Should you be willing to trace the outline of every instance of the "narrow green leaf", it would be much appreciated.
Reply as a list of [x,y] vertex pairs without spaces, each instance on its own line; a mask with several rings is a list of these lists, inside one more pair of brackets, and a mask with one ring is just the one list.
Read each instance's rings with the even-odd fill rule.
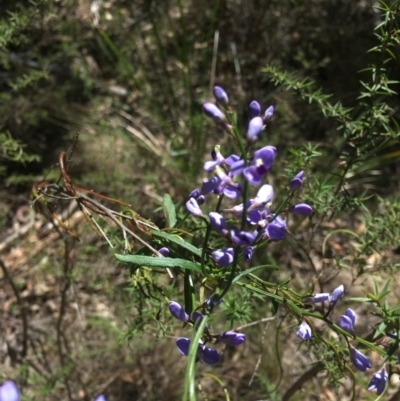
[[121,262],[135,265],[140,266],[155,267],[164,268],[178,268],[190,270],[196,272],[201,273],[201,269],[200,264],[189,261],[184,259],[174,258],[161,257],[157,257],[138,255],[131,255],[115,254],[116,259]]
[[262,268],[269,269],[277,270],[278,269],[277,266],[273,265],[259,265],[245,270],[237,275],[232,282],[232,284],[236,282],[245,276],[253,272],[254,271]]
[[162,206],[164,214],[167,220],[167,225],[169,228],[173,228],[175,226],[176,222],[176,214],[175,207],[172,200],[171,196],[169,194],[165,194],[163,199],[163,203]]
[[201,250],[192,245],[181,238],[181,237],[174,235],[161,231],[151,231],[151,234],[155,237],[163,238],[164,239],[168,240],[189,251],[195,255],[199,257],[201,257]]

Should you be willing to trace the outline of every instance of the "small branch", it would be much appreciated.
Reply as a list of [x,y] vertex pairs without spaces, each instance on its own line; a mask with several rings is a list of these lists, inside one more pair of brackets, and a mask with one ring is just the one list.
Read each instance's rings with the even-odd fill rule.
[[28,342],[28,322],[25,304],[20,295],[20,293],[12,277],[2,259],[0,259],[0,265],[3,271],[5,278],[8,280],[17,299],[18,305],[19,303],[23,329],[23,333],[22,346],[21,356],[24,360],[27,354]]

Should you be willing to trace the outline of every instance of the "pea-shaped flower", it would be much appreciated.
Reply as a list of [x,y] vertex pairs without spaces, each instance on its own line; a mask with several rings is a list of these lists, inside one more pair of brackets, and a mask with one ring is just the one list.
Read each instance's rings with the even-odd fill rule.
[[221,248],[223,249],[219,249],[212,251],[211,255],[213,259],[219,266],[224,267],[228,266],[233,262],[234,256],[234,252],[233,248]]
[[196,217],[200,217],[204,215],[203,214],[196,199],[192,198],[190,198],[189,201],[186,202],[186,207],[190,214],[191,214]]
[[303,321],[297,328],[296,333],[299,338],[306,341],[310,340],[312,336],[312,332],[310,327],[307,322],[303,320]]
[[355,325],[355,321],[356,315],[354,311],[352,309],[348,308],[345,313],[344,315],[340,316],[338,324],[344,330],[353,335],[355,335],[355,328],[354,330]]
[[291,207],[289,210],[290,213],[303,216],[307,216],[312,213],[313,210],[311,206],[307,204],[303,203],[299,204],[297,204]]
[[367,390],[372,391],[376,390],[378,395],[382,394],[386,386],[388,379],[388,374],[384,366],[383,368],[373,374],[373,376],[369,384]]
[[19,393],[18,389],[16,385],[13,381],[9,380],[8,380],[4,382],[2,386],[0,386],[0,401],[19,401]]
[[[201,359],[208,364],[215,364],[219,362],[220,358],[219,353],[215,350],[211,348],[205,347],[200,340],[197,351],[197,357]],[[176,344],[178,349],[182,354],[187,356],[189,352],[190,344],[190,339],[181,337],[176,340]]]
[[274,113],[274,108],[271,104],[271,106],[269,106],[266,110],[264,114],[264,121],[267,121],[271,119]]
[[371,364],[368,358],[354,347],[350,345],[350,358],[353,364],[356,369],[361,371],[364,372],[369,368],[371,368]]
[[101,394],[97,396],[94,400],[95,401],[107,401],[105,396]]
[[237,333],[233,331],[228,331],[223,333],[218,336],[219,340],[225,344],[235,346],[242,344],[245,340],[245,334],[241,333]]
[[254,118],[250,120],[247,131],[246,136],[249,141],[254,142],[258,139],[263,129],[264,125],[263,119],[260,117],[254,117]]
[[280,216],[277,216],[272,222],[268,223],[268,224],[265,230],[266,235],[272,240],[274,241],[278,241],[282,240],[285,236],[286,232],[286,223],[284,219]]

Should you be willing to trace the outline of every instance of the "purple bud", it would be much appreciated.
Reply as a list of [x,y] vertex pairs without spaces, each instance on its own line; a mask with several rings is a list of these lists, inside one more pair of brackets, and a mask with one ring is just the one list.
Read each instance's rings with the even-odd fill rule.
[[163,247],[158,250],[158,251],[162,256],[167,257],[170,255],[170,251],[167,247]]
[[234,256],[234,252],[233,248],[225,248],[221,249],[215,250],[211,253],[211,255],[213,259],[219,266],[224,267],[228,266],[233,262]]
[[313,304],[320,303],[324,302],[329,299],[330,295],[329,293],[321,293],[317,294],[312,297],[306,298],[306,300],[305,301]]
[[312,336],[312,332],[310,327],[305,320],[297,327],[296,333],[298,337],[302,340],[310,340]]
[[194,189],[194,191],[193,189],[189,195],[189,199],[192,198],[198,199],[197,198],[199,197],[200,193],[199,189]]
[[272,222],[268,223],[267,228],[266,226],[265,232],[269,238],[270,238],[274,241],[278,241],[282,240],[285,236],[286,232],[286,223],[284,219],[280,216],[277,216]]
[[218,86],[214,86],[213,93],[216,100],[216,101],[222,105],[226,105],[229,103],[229,99],[227,94],[222,87]]
[[337,303],[343,295],[344,293],[344,287],[345,286],[341,285],[334,289],[334,290],[331,294],[329,300],[329,309],[331,310]]
[[[205,308],[210,308],[212,303],[213,303],[214,298],[218,295],[214,294],[204,302],[202,306]],[[223,299],[219,299],[218,301],[214,303],[214,306],[217,306],[221,304],[222,300]]]
[[235,346],[242,344],[245,340],[245,334],[239,333],[237,333],[233,331],[227,331],[218,336],[219,340],[225,344]]
[[373,374],[373,376],[368,386],[368,391],[372,391],[376,390],[377,391],[377,395],[381,395],[383,392],[386,386],[388,379],[388,374],[384,366],[383,368]]
[[353,364],[356,369],[361,371],[364,372],[369,368],[371,368],[371,364],[368,358],[354,347],[350,345],[350,358]]
[[264,114],[264,121],[267,121],[271,119],[274,113],[274,108],[271,104],[271,106],[267,108]]
[[203,183],[201,189],[201,194],[206,195],[212,192],[220,185],[221,181],[220,177],[214,176],[208,181]]
[[290,190],[293,191],[297,191],[302,185],[303,177],[304,173],[305,172],[301,171],[290,181]]
[[292,206],[289,210],[290,213],[303,216],[308,216],[313,210],[311,206],[307,204],[303,203],[304,204],[299,204]]
[[203,214],[195,198],[190,198],[188,202],[186,203],[186,207],[189,212],[190,213],[194,216],[196,217],[200,217],[204,215]]
[[4,383],[0,388],[0,401],[19,401],[19,393],[18,389],[16,385],[13,381],[9,380],[8,380],[4,382]]
[[254,142],[256,141],[261,133],[264,126],[263,118],[259,117],[254,117],[254,118],[250,120],[246,136],[249,141]]
[[261,107],[259,103],[256,101],[254,100],[249,104],[248,109],[248,114],[249,120],[251,120],[256,117],[260,116],[261,111]]
[[219,233],[225,236],[228,232],[228,228],[224,218],[222,215],[216,212],[210,212],[209,215],[210,223],[213,228]]
[[251,245],[253,242],[257,234],[257,232],[250,233],[248,232],[239,230],[235,228],[236,229],[231,229],[229,233],[232,241],[233,242],[237,245]]
[[340,316],[338,324],[342,329],[355,336],[354,325],[350,317],[346,315],[341,315],[343,316]]
[[200,195],[197,199],[196,202],[197,200],[198,205],[203,205],[205,201],[205,197],[204,195]]
[[94,400],[95,401],[107,401],[105,396],[101,394],[97,396]]
[[253,254],[253,250],[254,248],[250,246],[249,246],[245,248],[243,252],[243,259],[247,262],[249,262],[251,259]]
[[181,337],[176,340],[176,345],[178,349],[181,353],[182,354],[187,356],[189,352],[190,343],[190,339]]
[[212,365],[217,363],[220,361],[220,357],[219,353],[215,350],[211,348],[204,347],[202,355],[202,358],[205,363]]
[[183,307],[178,303],[174,301],[171,301],[169,304],[169,310],[172,316],[179,320],[183,322],[188,322],[189,320],[189,316],[185,311]]
[[218,123],[225,122],[226,118],[223,112],[213,103],[208,102],[203,104],[203,110],[207,116],[208,116]]

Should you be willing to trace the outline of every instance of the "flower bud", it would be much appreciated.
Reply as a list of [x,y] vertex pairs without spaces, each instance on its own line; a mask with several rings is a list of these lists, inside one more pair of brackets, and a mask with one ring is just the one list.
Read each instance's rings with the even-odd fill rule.
[[303,216],[307,216],[312,213],[313,210],[311,206],[307,204],[303,203],[304,204],[299,204],[292,206],[289,210],[290,213]]
[[254,142],[258,139],[261,133],[264,126],[264,123],[261,117],[254,117],[254,118],[250,120],[246,136],[249,141]]
[[381,395],[383,392],[386,386],[388,379],[388,374],[384,365],[384,367],[375,373],[374,373],[372,378],[369,384],[367,389],[368,391],[372,391],[376,390],[377,391],[377,395]]
[[301,171],[290,181],[290,190],[293,191],[297,191],[302,185],[303,177],[304,173],[305,172]]
[[371,368],[371,364],[368,358],[354,347],[350,345],[349,347],[350,353],[350,358],[355,368],[360,371],[364,372],[369,368]]
[[254,100],[249,104],[248,109],[248,114],[249,120],[251,120],[256,117],[260,116],[261,111],[261,107],[259,103],[256,101]]
[[245,334],[239,333],[237,333],[233,331],[228,331],[219,335],[219,340],[225,344],[235,346],[242,344],[245,340]]
[[178,303],[174,301],[171,301],[169,304],[169,310],[172,316],[179,320],[183,322],[188,322],[189,320],[189,316],[185,311],[183,307]]
[[229,103],[229,99],[227,94],[222,87],[218,86],[214,86],[213,93],[215,98],[218,103],[222,105],[226,105]]
[[186,202],[186,207],[189,212],[190,213],[194,216],[197,217],[201,217],[203,214],[195,198],[190,198],[188,202]]
[[272,106],[268,107],[264,114],[264,121],[267,121],[271,119],[274,113],[274,107],[271,105]]
[[270,238],[275,241],[279,241],[283,239],[285,237],[286,231],[286,223],[285,221],[282,217],[278,216],[271,222],[266,226],[265,232],[269,238]]
[[170,251],[167,247],[163,247],[158,250],[158,251],[162,256],[167,257],[169,256],[170,252]]
[[247,262],[249,262],[251,260],[253,253],[254,248],[250,246],[249,246],[245,248],[242,255],[243,255],[243,259]]
[[226,121],[226,117],[224,113],[213,103],[208,102],[203,104],[203,110],[208,117],[212,118],[215,122],[220,123],[224,122]]
[[222,248],[224,249],[220,249],[214,250],[211,254],[211,255],[213,259],[219,266],[224,267],[228,266],[233,262],[234,256],[234,252],[233,248]]

